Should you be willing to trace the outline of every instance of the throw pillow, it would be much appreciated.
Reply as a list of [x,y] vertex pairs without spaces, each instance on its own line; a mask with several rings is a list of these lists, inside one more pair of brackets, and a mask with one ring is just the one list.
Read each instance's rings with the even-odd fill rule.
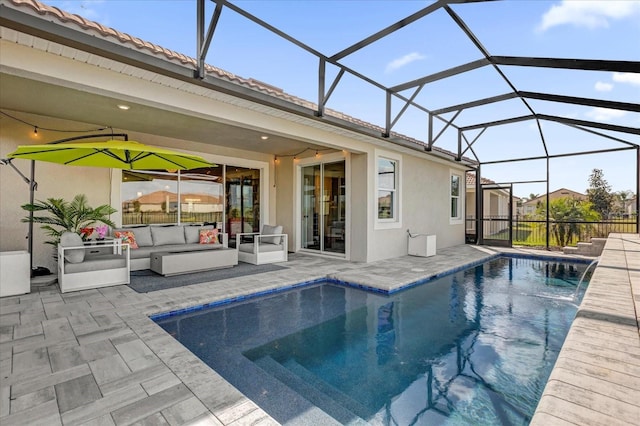
[[200,232],[199,244],[216,244],[219,242],[218,239],[218,230],[216,229],[201,229]]
[[[65,232],[61,235],[59,243],[61,247],[82,247],[84,244],[80,235],[76,233],[72,232]],[[85,248],[80,248],[76,249],[65,250],[65,254],[64,257],[67,262],[72,263],[83,263],[85,256]]]
[[149,226],[143,225],[145,226],[129,226],[125,228],[116,228],[111,231],[115,238],[115,232],[131,231],[133,233],[138,247],[148,247],[153,246],[153,242]]
[[184,226],[185,240],[187,244],[199,244],[200,230],[204,229],[208,229],[210,230],[214,228],[214,227],[210,225],[209,226],[192,225],[188,226]]
[[134,232],[132,231],[118,231],[114,232],[114,238],[120,238],[122,241],[122,243],[128,243],[131,249],[137,249],[139,248],[136,241]]

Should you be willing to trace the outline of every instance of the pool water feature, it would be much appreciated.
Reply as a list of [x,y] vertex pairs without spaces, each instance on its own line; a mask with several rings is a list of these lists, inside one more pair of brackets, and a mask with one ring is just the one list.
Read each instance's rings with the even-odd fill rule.
[[312,285],[239,303],[157,318],[158,324],[282,424],[527,424],[531,418],[577,309],[570,299],[587,265],[518,258],[498,258],[486,263],[388,296],[330,283]]
[[573,295],[573,299],[576,299],[580,293],[582,283],[583,283],[588,272],[591,267],[599,263],[600,259],[600,257],[598,257],[595,259],[590,263],[589,264],[579,280]]

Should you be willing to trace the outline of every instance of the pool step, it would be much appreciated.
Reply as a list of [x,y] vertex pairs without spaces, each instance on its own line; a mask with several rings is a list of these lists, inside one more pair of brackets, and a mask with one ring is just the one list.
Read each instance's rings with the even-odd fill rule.
[[607,238],[597,238],[593,237],[595,238],[591,238],[590,242],[578,242],[575,247],[570,247],[568,246],[563,248],[563,254],[574,254],[586,256],[600,256],[606,243]]
[[325,412],[342,424],[347,425],[366,425],[369,424],[349,408],[358,404],[360,412],[366,412],[366,409],[346,395],[318,378],[302,366],[294,361],[286,361],[287,367],[279,363],[269,356],[265,356],[253,362],[259,366],[280,381],[301,395],[317,407]]
[[348,395],[336,388],[319,377],[294,360],[289,358],[284,364],[287,369],[291,371],[305,382],[310,383],[317,389],[335,401],[339,401],[340,404],[351,412],[356,414],[360,418],[368,418],[371,414],[370,410]]

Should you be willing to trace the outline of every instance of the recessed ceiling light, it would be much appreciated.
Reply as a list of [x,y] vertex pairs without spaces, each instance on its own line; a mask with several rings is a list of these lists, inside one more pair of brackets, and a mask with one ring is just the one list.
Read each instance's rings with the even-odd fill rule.
[[130,108],[130,106],[122,104],[117,105],[118,108],[122,110],[129,110]]
[[260,137],[262,138],[260,139],[264,140],[268,140],[269,137],[265,135],[264,135]]

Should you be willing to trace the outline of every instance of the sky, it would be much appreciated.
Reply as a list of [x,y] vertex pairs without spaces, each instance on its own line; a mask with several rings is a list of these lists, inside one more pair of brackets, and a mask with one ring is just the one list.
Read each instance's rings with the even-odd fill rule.
[[[640,61],[640,0],[556,0],[512,0],[451,6],[491,55]],[[330,56],[429,5],[432,1],[412,0],[319,0],[257,1],[235,0],[234,4],[324,55]],[[431,110],[511,92],[510,83],[519,90],[634,103],[640,103],[640,74],[500,66],[508,82],[490,66],[428,84],[416,96],[415,101]],[[340,60],[341,64],[388,87],[394,86],[480,59],[482,55],[445,11],[440,10]],[[260,80],[306,100],[317,101],[318,61],[316,57],[228,9],[224,9],[205,62],[243,77]],[[92,0],[58,1],[44,0],[45,3],[96,21],[125,33],[193,57],[196,50],[196,0]],[[610,138],[605,138],[587,131],[548,121],[540,121],[544,143],[535,119],[517,123],[464,132],[482,162],[543,156],[546,148],[551,155],[625,147],[625,142],[640,144],[640,136],[594,129]],[[589,176],[595,168],[601,169],[613,191],[636,190],[636,156],[634,150],[557,158],[549,160],[549,191],[566,188],[583,193],[589,186]],[[383,127],[385,122],[385,92],[347,73],[342,79],[328,101],[327,107]],[[481,175],[498,183],[517,182],[514,186],[514,195],[543,194],[546,190],[547,169],[545,160],[484,165]],[[640,128],[640,114],[528,99],[529,106],[537,113],[612,124]],[[455,119],[455,125],[463,126],[530,114],[524,102],[516,99],[462,111]],[[393,131],[424,141],[428,139],[426,113],[411,107],[398,119]],[[450,128],[443,132],[435,145],[450,151],[457,151],[457,133]],[[330,64],[327,68],[327,88],[339,70]],[[393,117],[401,110],[403,104],[395,99],[392,104]],[[446,126],[442,121],[435,120],[434,136]],[[206,1],[207,17],[212,15],[214,4]],[[411,89],[401,93],[406,97],[414,95]],[[454,118],[452,112],[443,118]]]

